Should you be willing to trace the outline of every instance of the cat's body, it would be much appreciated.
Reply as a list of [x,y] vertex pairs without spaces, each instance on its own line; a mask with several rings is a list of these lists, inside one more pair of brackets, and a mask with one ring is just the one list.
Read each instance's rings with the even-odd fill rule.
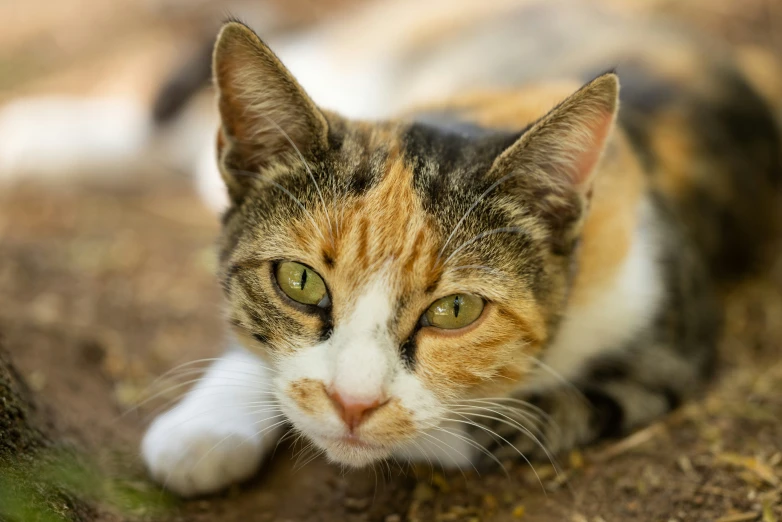
[[[397,75],[412,101],[432,97],[433,102],[396,119],[377,123],[351,121],[317,108],[275,57],[250,31],[236,22],[225,26],[216,48],[215,67],[223,125],[218,142],[221,167],[232,203],[225,215],[221,249],[221,276],[229,306],[228,315],[240,346],[217,363],[182,403],[156,420],[144,440],[143,455],[154,476],[182,495],[213,491],[251,474],[289,424],[336,461],[360,466],[391,455],[463,467],[522,454],[537,457],[647,424],[701,389],[713,369],[719,326],[718,286],[758,262],[775,227],[782,176],[779,136],[768,108],[727,60],[664,28],[627,24],[585,10],[548,7],[515,10],[463,26],[448,24]],[[437,76],[447,63],[464,71]],[[598,73],[616,65],[622,93],[613,74]]]

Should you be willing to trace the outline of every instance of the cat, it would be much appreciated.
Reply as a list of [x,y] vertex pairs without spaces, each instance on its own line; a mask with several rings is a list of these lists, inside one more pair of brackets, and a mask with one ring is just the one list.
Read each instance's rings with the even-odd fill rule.
[[[153,421],[141,444],[142,456],[153,478],[183,497],[211,493],[252,476],[288,429],[300,434],[337,464],[359,467],[392,457],[459,468],[497,464],[506,459],[548,459],[566,450],[646,425],[701,391],[714,372],[721,317],[719,290],[760,264],[777,229],[782,163],[779,134],[770,109],[726,57],[681,32],[589,17],[580,11],[532,7],[438,36],[396,80],[411,92],[417,88],[443,98],[391,119],[352,120],[317,105],[273,52],[249,27],[235,20],[225,23],[214,46],[213,71],[221,122],[216,151],[229,202],[222,218],[219,259],[228,320],[236,342],[177,405]],[[461,68],[445,81],[432,81],[440,65]]]

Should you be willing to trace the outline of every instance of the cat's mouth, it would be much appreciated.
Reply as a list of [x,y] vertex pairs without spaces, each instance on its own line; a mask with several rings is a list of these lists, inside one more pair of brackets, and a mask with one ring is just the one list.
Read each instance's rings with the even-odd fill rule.
[[330,459],[339,463],[355,467],[362,467],[387,457],[390,453],[387,447],[369,442],[359,436],[352,434],[338,437],[325,437],[315,441],[317,445],[321,446],[326,452]]
[[350,433],[342,437],[335,438],[332,442],[339,444],[344,444],[358,448],[371,450],[372,449],[379,449],[380,447],[372,444],[363,440],[358,436],[354,434]]

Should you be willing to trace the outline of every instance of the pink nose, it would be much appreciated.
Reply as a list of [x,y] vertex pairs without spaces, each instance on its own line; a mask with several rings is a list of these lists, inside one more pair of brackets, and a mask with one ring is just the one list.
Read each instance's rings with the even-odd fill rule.
[[342,396],[337,392],[329,393],[329,395],[339,414],[352,433],[358,426],[368,418],[370,414],[388,401],[381,398],[370,400],[362,400],[354,399],[348,396]]

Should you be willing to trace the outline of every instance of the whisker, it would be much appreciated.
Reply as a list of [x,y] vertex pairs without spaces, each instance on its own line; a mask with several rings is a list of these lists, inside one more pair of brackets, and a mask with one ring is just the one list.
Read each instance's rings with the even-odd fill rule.
[[[224,355],[219,357],[214,357],[192,360],[178,365],[168,370],[160,376],[159,375],[158,379],[162,378],[171,373],[176,371],[193,365],[205,363],[212,363],[222,361],[225,357]],[[231,361],[232,364],[239,364],[253,367],[254,368],[261,368],[273,372],[278,372],[275,368],[270,367],[263,364],[259,361],[253,361],[253,362],[242,360],[234,360]],[[210,364],[207,368],[211,368]]]
[[575,397],[587,404],[590,403],[583,393],[578,387],[556,370],[539,359],[525,354],[521,354],[525,357],[530,360],[540,368],[554,378],[568,390],[573,393]]
[[[409,441],[409,442],[416,446],[426,460],[430,468],[434,467],[433,463],[429,457],[428,453],[424,450],[424,449],[417,441],[413,440]],[[408,456],[409,460],[412,457]],[[408,453],[409,455],[409,450]]]
[[[155,392],[153,391],[160,386],[167,386],[158,390],[164,394],[167,392],[178,389],[179,385],[185,385],[199,382],[200,381],[206,381],[210,378],[218,377],[221,380],[230,380],[235,381],[238,385],[257,386],[261,389],[261,386],[269,386],[260,382],[255,374],[246,373],[242,374],[236,373],[237,376],[221,375],[216,375],[212,373],[207,376],[205,371],[197,370],[189,370],[175,376],[173,376],[163,381],[158,381],[157,385],[153,386],[146,386],[142,394],[151,399],[147,394]],[[198,377],[182,382],[177,382],[177,379],[193,376],[191,375],[198,375]],[[250,377],[256,377],[256,379],[250,379]],[[136,407],[141,406],[137,404]]]
[[384,464],[386,469],[388,473],[388,480],[391,481],[393,477],[392,476],[392,472],[390,464],[387,459],[383,459],[381,464]]
[[[260,372],[256,371],[242,370],[230,368],[216,368],[213,366],[202,368],[183,368],[162,378],[160,377],[148,385],[151,387],[161,381],[166,382],[167,380],[174,379],[189,375],[210,373],[212,375],[216,375],[220,376],[227,375],[231,376],[236,375],[242,377],[252,377],[258,379],[260,376]],[[261,367],[257,370],[267,370]]]
[[453,404],[451,408],[476,409],[481,409],[489,411],[493,413],[501,413],[490,409],[483,405],[488,405],[521,417],[519,420],[523,420],[532,424],[536,430],[540,431],[539,423],[543,422],[548,426],[552,428],[557,427],[549,415],[545,414],[541,411],[529,411],[519,406],[510,406],[488,400],[471,404]]
[[249,406],[264,406],[273,405],[280,406],[281,404],[280,402],[275,399],[271,399],[273,400],[261,401],[254,401],[245,403],[241,403],[241,405],[246,407]]
[[487,195],[497,188],[502,183],[511,177],[518,175],[518,172],[511,172],[495,182],[480,195],[471,205],[459,220],[439,251],[436,260],[436,265],[440,260],[443,252],[452,239],[454,235],[458,230],[469,215]]
[[[502,416],[509,420],[507,420],[483,414],[475,413],[470,413],[469,416],[484,418],[496,421],[511,427],[515,428],[526,435],[541,448],[549,459],[552,465],[556,468],[558,467],[553,457],[543,443],[527,428],[514,420],[510,419],[506,416]],[[464,417],[464,415],[456,413],[461,416]]]
[[304,462],[294,468],[294,471],[297,472],[304,468],[304,467],[312,462],[324,453],[322,449],[315,447],[310,441],[308,448],[313,450],[313,455]]
[[[538,426],[537,419],[533,420],[533,429],[528,428],[520,421],[529,419],[516,419],[510,416],[495,410],[488,408],[481,408],[481,410],[500,416],[501,418],[486,416],[486,418],[490,418],[505,425],[513,427],[525,434],[546,452],[546,454],[554,467],[558,466],[553,460],[552,456],[547,452],[547,445],[550,441],[545,432],[542,428]],[[461,410],[462,413],[468,416],[481,417],[485,415],[470,411]],[[553,427],[558,430],[558,426],[552,423]]]
[[149,384],[150,387],[154,385],[159,381],[165,378],[181,369],[198,364],[205,363],[217,362],[221,358],[205,358],[186,362],[178,365],[168,370],[159,376]]
[[[450,449],[458,454],[463,458],[469,462],[478,475],[480,475],[477,469],[467,457],[460,451],[455,448],[451,445],[441,439],[430,433],[422,432],[421,434],[429,438],[434,441],[441,448],[445,447]],[[445,454],[451,458],[453,464],[457,466],[462,474],[464,479],[467,480],[466,474],[460,465],[459,467],[454,456],[445,451]],[[443,467],[442,462],[441,463],[441,467]]]
[[[374,463],[371,467],[374,477],[374,486],[372,504],[373,505],[375,504],[378,487],[378,478],[377,469]],[[384,485],[385,487],[385,483],[384,481]]]
[[514,445],[508,441],[508,440],[489,428],[473,421],[466,417],[460,414],[456,414],[465,419],[466,420],[450,419],[447,420],[454,422],[459,422],[470,425],[485,431],[491,435],[495,436],[504,442],[518,453],[530,467],[546,496],[547,496],[546,490],[538,474],[530,460]]
[[461,266],[454,267],[447,269],[452,272],[454,271],[465,270],[482,270],[493,273],[495,275],[499,276],[503,276],[504,274],[502,271],[496,268],[483,265],[463,265]]
[[462,434],[457,431],[449,430],[443,427],[437,427],[436,429],[458,438],[462,440],[471,446],[479,450],[493,460],[503,471],[507,478],[511,478],[507,470],[500,460],[486,448],[474,440],[469,438],[466,434]]
[[[416,445],[420,450],[422,454],[427,455],[428,453],[424,447],[421,444],[414,441]],[[443,469],[445,468],[438,454],[434,455],[438,462],[440,468]],[[431,471],[430,482],[434,480],[434,466],[432,466]],[[438,447],[442,447],[437,444],[438,440],[439,439],[435,439],[435,443]],[[426,460],[429,460],[428,455]],[[421,432],[424,433],[426,432]],[[431,465],[431,461],[430,462]]]
[[262,114],[263,117],[270,123],[281,133],[294,149],[303,163],[306,170],[315,187],[318,194],[329,224],[329,228],[332,249],[335,247],[332,222],[323,195],[315,177],[311,169],[300,150],[290,137],[286,131],[281,127],[271,118]]
[[[158,377],[145,387],[143,394],[148,396],[147,397],[139,403],[135,404],[122,413],[120,417],[121,418],[137,410],[147,403],[159,397],[189,384],[193,384],[202,380],[207,374],[211,372],[210,377],[216,376],[235,375],[257,377],[257,374],[252,372],[245,372],[229,368],[220,368],[215,370],[213,366],[209,366],[205,368],[188,368],[196,364],[216,362],[222,358],[207,358],[181,364]],[[166,387],[150,396],[147,395],[154,390],[157,386],[167,383],[167,379],[173,380],[192,375],[199,375],[200,377]],[[277,370],[259,364],[247,363],[258,369],[264,369],[276,373]],[[240,382],[250,382],[237,379],[235,379]]]
[[530,413],[535,413],[539,416],[545,418],[550,418],[549,414],[539,407],[527,401],[525,401],[516,397],[495,397],[483,398],[463,399],[456,404],[473,402],[474,403],[491,403],[497,405],[501,404],[503,402],[517,403],[519,408],[528,408],[533,411]]
[[275,405],[271,405],[258,408],[247,410],[247,414],[251,416],[258,415],[264,413],[279,412],[281,416],[284,414],[281,409]]
[[524,412],[516,410],[512,412],[517,414],[522,418],[518,419],[514,419],[510,416],[490,408],[482,406],[473,406],[466,408],[452,408],[451,411],[457,411],[471,416],[476,410],[481,411],[487,411],[503,417],[513,422],[518,422],[523,421],[530,422],[534,427],[538,435],[543,436],[543,434],[538,424],[538,419]]
[[469,240],[464,242],[452,251],[450,255],[443,261],[443,264],[447,264],[456,254],[464,248],[487,236],[503,233],[526,233],[521,227],[501,227],[477,234],[476,236]]
[[291,425],[285,432],[277,441],[274,448],[272,452],[272,459],[276,453],[278,447],[289,438],[295,434],[296,434],[295,428]]
[[268,183],[282,191],[294,201],[297,205],[308,217],[313,226],[313,229],[318,232],[321,238],[326,242],[326,238],[322,233],[316,222],[314,217],[306,208],[300,200],[284,187],[275,181],[261,177],[256,173],[249,171],[245,171],[237,169],[230,169],[231,174],[235,174],[244,175],[255,179],[262,182]]
[[[186,424],[200,419],[206,415],[209,415],[219,411],[224,411],[224,407],[219,405],[211,408],[207,408],[198,411],[193,415],[171,426],[170,429],[176,428]],[[255,412],[245,411],[237,412],[243,415],[253,416],[264,412],[261,411]],[[269,409],[268,412],[277,411],[282,411],[278,409]],[[262,422],[270,417],[267,417],[258,422]]]
[[398,467],[400,475],[402,475],[406,472],[405,471],[402,467],[399,461],[396,457],[395,455],[391,454],[390,457],[396,465]]
[[[183,390],[176,395],[166,400],[161,404],[153,409],[142,417],[145,422],[151,417],[159,414],[163,411],[171,408],[173,404],[181,400],[188,394],[189,390]],[[178,385],[162,391],[142,401],[138,404],[130,407],[117,417],[117,422],[132,412],[138,411],[150,402],[162,396],[189,383],[182,383],[182,386]],[[255,388],[248,385],[210,384],[208,385],[203,385],[198,389],[211,391],[215,388]],[[222,390],[209,394],[213,395],[227,395],[235,393],[235,390]],[[256,390],[260,395],[268,394],[270,390],[262,388]]]

